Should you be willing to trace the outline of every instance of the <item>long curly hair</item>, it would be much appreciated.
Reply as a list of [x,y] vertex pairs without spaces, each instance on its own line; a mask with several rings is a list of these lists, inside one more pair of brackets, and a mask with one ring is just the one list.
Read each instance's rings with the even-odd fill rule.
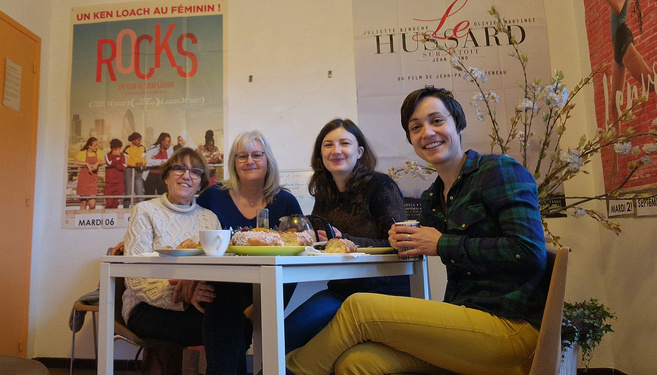
[[325,125],[317,136],[313,150],[311,161],[311,166],[314,172],[310,180],[308,189],[310,194],[315,197],[332,203],[337,202],[339,192],[331,174],[324,165],[321,151],[322,143],[327,134],[338,128],[343,128],[350,133],[355,136],[359,147],[363,147],[363,154],[357,161],[350,175],[345,182],[345,190],[352,193],[359,194],[370,180],[374,174],[377,162],[377,158],[370,145],[364,135],[354,122],[348,119],[334,119]]

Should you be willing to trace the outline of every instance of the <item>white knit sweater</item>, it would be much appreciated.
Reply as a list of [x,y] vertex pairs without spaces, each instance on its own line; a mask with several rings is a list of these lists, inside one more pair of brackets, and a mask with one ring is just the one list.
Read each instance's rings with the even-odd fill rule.
[[[137,204],[133,208],[124,241],[125,245],[125,255],[140,255],[146,253],[152,253],[154,249],[159,249],[168,246],[175,248],[183,241],[190,238],[199,241],[199,231],[203,230],[222,229],[217,216],[211,211],[201,207],[193,200],[191,206],[184,206],[172,204],[165,195]],[[131,311],[138,303],[145,302],[154,306],[166,309],[181,311],[185,309],[183,302],[173,303],[173,288],[166,279],[140,278],[126,278],[126,289],[122,298],[123,302],[122,315],[127,323]]]

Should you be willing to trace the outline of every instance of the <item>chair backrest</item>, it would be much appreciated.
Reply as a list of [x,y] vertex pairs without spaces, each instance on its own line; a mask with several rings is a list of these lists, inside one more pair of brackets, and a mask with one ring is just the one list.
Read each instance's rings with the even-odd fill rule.
[[546,272],[551,275],[547,297],[536,349],[533,360],[530,375],[546,375],[557,374],[559,370],[561,362],[561,331],[566,280],[569,248],[561,247],[554,253],[548,250],[548,264]]

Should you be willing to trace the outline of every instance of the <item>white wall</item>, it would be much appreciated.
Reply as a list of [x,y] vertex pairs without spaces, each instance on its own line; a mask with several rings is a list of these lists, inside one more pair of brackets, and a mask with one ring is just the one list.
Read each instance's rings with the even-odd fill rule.
[[[319,1],[297,0],[265,1],[229,1],[228,36],[228,141],[242,130],[261,129],[271,138],[281,169],[307,169],[312,140],[321,126],[334,117],[356,118],[356,104],[351,9],[350,0]],[[60,0],[47,2],[40,0],[0,0],[0,9],[40,36],[43,40],[39,134],[38,138],[29,352],[29,357],[66,357],[70,355],[70,331],[66,325],[72,303],[82,294],[95,288],[98,281],[98,256],[122,238],[124,230],[60,230],[66,156],[66,103],[70,49],[70,7],[117,2],[110,0]],[[650,354],[656,352],[657,301],[651,296],[657,288],[657,264],[653,249],[655,218],[622,220],[624,233],[617,237],[589,219],[550,219],[550,226],[562,236],[562,242],[572,248],[568,282],[567,299],[574,301],[595,297],[606,303],[620,317],[613,325],[617,332],[608,336],[595,354],[592,366],[614,367],[631,374],[652,374],[657,367],[657,358]],[[566,0],[546,0],[551,55],[553,67],[564,70],[570,89],[590,70],[582,4]],[[575,144],[582,133],[595,133],[595,118],[592,107],[593,93],[588,88],[583,94],[571,120],[567,143]],[[589,167],[591,178],[578,178],[567,186],[569,192],[588,194],[602,191],[601,166],[596,163]],[[80,342],[91,343],[90,324],[79,335]],[[93,348],[78,347],[79,356],[93,358]],[[132,354],[128,347],[117,347],[118,354],[127,358]],[[327,79],[327,70],[333,70],[333,78]],[[248,83],[248,75],[254,76],[253,83]]]

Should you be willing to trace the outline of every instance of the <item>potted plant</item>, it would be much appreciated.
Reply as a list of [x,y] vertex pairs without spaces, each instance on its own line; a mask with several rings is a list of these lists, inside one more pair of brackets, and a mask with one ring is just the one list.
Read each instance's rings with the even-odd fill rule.
[[561,336],[562,340],[562,360],[566,360],[565,356],[570,349],[574,351],[573,359],[576,367],[577,349],[581,349],[582,360],[587,370],[592,357],[592,351],[601,341],[604,336],[608,333],[613,332],[609,321],[616,318],[614,313],[610,312],[610,309],[596,299],[591,298],[587,301],[573,303],[565,302],[564,307]]

